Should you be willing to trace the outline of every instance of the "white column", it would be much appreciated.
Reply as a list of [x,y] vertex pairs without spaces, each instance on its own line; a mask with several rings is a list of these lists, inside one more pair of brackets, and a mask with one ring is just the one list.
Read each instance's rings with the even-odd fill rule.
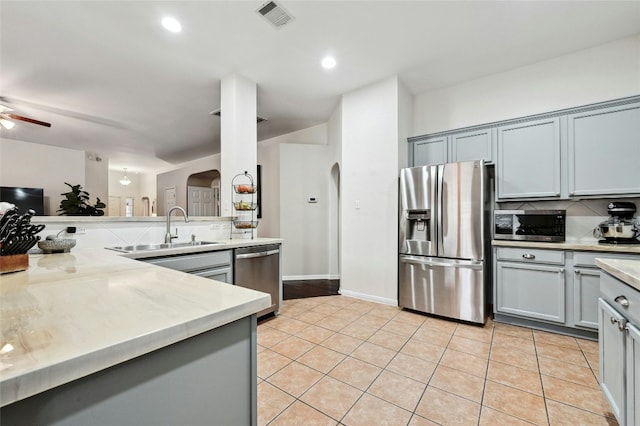
[[234,74],[221,79],[221,211],[221,216],[228,216],[232,215],[231,202],[231,183],[234,175],[248,171],[256,180],[257,148],[257,93],[256,84],[239,75]]

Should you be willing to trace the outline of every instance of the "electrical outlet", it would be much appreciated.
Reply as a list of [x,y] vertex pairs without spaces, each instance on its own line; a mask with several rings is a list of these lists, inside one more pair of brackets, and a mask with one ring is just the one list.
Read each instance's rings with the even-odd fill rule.
[[86,228],[84,227],[80,227],[76,226],[76,232],[74,233],[79,234],[86,234]]

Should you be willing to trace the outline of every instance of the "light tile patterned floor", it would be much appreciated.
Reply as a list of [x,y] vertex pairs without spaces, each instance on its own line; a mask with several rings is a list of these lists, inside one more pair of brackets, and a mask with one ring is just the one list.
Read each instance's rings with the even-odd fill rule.
[[285,301],[278,316],[259,322],[258,330],[258,425],[407,425],[416,426],[440,424],[475,425],[612,425],[617,423],[597,384],[598,347],[596,342],[490,322],[481,327],[433,318],[392,307],[342,296],[330,296]]

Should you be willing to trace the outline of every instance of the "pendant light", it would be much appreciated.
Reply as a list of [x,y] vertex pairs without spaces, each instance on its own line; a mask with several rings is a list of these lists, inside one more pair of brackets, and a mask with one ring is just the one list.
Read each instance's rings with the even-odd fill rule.
[[124,174],[123,178],[119,181],[120,183],[121,184],[125,186],[129,185],[131,182],[131,181],[127,176],[126,172],[127,168],[124,168]]

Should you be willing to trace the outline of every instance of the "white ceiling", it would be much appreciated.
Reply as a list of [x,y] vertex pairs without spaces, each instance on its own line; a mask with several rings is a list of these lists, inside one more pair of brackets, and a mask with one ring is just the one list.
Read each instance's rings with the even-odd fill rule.
[[[397,74],[413,95],[530,64],[640,33],[640,1],[279,1],[296,19],[277,30],[256,12],[264,1],[0,1],[0,97],[18,113],[52,123],[51,129],[22,123],[11,131],[3,129],[1,137],[91,151],[110,158],[110,168],[126,168],[132,172],[160,168],[219,152],[219,119],[208,113],[220,107],[220,78],[238,73],[258,84],[258,114],[269,119],[258,125],[258,141],[326,122],[344,93]],[[182,33],[169,33],[160,26],[161,17],[172,15],[183,23]],[[321,58],[333,53],[339,64],[329,72],[320,67]]]

